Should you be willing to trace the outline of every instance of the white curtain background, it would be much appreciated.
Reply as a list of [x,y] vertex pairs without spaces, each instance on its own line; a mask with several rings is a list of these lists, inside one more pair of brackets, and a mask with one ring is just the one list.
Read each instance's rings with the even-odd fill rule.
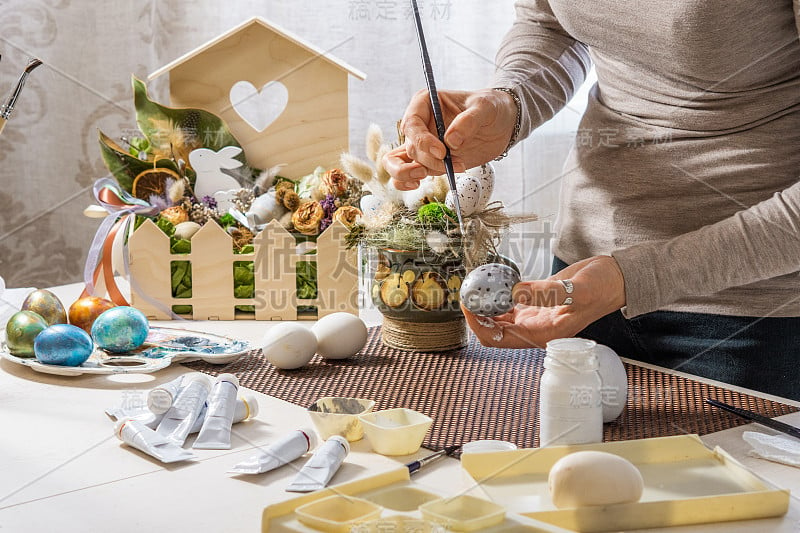
[[[0,140],[0,274],[10,286],[47,286],[78,281],[82,275],[84,258],[99,221],[83,217],[82,210],[92,202],[91,187],[94,180],[107,174],[97,146],[97,128],[115,137],[136,130],[129,79],[132,73],[142,78],[160,67],[253,16],[264,17],[367,73],[367,81],[350,80],[350,117],[351,151],[364,154],[363,138],[370,123],[379,123],[388,138],[394,138],[395,126],[412,94],[425,85],[407,0],[343,0],[332,2],[305,0],[137,0],[0,0],[0,97],[4,102],[30,57],[39,57],[46,64],[34,71]],[[528,278],[545,276],[549,267],[549,240],[556,213],[561,171],[585,103],[586,86],[569,106],[497,165],[498,179],[495,196],[513,212],[536,212],[543,220],[515,230],[505,250],[522,265]],[[513,1],[486,2],[475,0],[419,0],[439,88],[477,88],[486,86],[491,78],[495,49],[514,18]],[[151,94],[167,105],[166,78],[151,83]]]

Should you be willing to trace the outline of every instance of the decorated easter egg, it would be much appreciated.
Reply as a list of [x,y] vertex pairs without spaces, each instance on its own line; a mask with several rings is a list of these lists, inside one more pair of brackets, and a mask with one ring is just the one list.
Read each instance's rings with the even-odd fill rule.
[[262,343],[262,350],[267,360],[275,366],[282,369],[294,369],[302,367],[312,359],[316,352],[318,343],[315,334],[309,329],[301,325],[287,322],[278,324],[270,328],[266,333]]
[[323,317],[310,329],[316,335],[318,346],[316,351],[325,359],[343,359],[354,355],[362,349],[366,343],[368,334],[366,324],[357,316],[344,312],[337,312]]
[[508,265],[497,263],[490,263],[479,267],[468,274],[463,281],[460,291],[460,297],[463,305],[471,312],[480,316],[492,317],[506,313],[512,310],[514,306],[512,298],[512,292],[514,285],[520,281],[520,276],[518,272]]
[[[457,194],[462,213],[462,216],[468,216],[480,210],[480,201],[482,194],[482,186],[479,177],[466,174],[459,174],[456,180]],[[454,210],[456,209],[455,202],[455,192],[449,191],[445,200],[446,206]]]
[[44,319],[48,326],[59,323],[67,323],[67,315],[64,307],[60,300],[50,291],[41,289],[32,292],[25,298],[20,309],[34,312]]
[[90,296],[78,299],[70,306],[68,315],[69,323],[83,329],[86,333],[91,333],[91,328],[96,318],[105,311],[114,307],[114,303],[108,300],[102,298]]
[[480,166],[469,169],[464,173],[466,174],[474,176],[478,178],[481,184],[481,196],[479,202],[479,209],[484,209],[490,201],[494,189],[495,179],[495,172],[492,164],[488,162]]
[[604,345],[596,344],[594,352],[598,360],[598,370],[601,380],[601,394],[603,417],[604,423],[611,422],[620,416],[627,402],[628,383],[626,370],[620,358],[614,350]]
[[66,366],[79,366],[89,358],[93,350],[93,342],[89,335],[82,329],[73,325],[65,324],[56,324],[45,329],[35,338],[34,345],[35,356],[41,363]]
[[149,324],[145,315],[135,308],[127,306],[118,306],[107,310],[97,317],[91,328],[91,336],[98,347],[110,352],[119,353],[131,351],[141,346],[147,337],[149,330]]
[[34,340],[38,334],[47,328],[48,324],[41,316],[34,312],[25,310],[17,312],[11,316],[6,325],[6,343],[11,354],[21,357],[34,357]]

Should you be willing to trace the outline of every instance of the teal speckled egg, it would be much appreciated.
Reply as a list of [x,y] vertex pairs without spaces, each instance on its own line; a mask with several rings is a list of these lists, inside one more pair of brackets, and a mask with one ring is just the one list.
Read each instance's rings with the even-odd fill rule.
[[47,290],[35,290],[26,297],[21,307],[22,310],[26,310],[34,312],[41,316],[47,323],[48,326],[60,323],[67,323],[67,313],[61,301],[51,292]]
[[6,325],[6,343],[11,354],[20,357],[34,357],[34,340],[39,333],[46,329],[48,325],[44,319],[39,315],[31,311],[20,311],[11,316]]
[[34,342],[34,349],[36,357],[41,363],[66,366],[79,366],[89,358],[93,350],[93,341],[86,332],[76,326],[65,324],[56,324],[39,333]]
[[91,329],[92,338],[99,347],[109,352],[120,353],[131,351],[139,347],[144,343],[149,331],[149,324],[147,318],[137,309],[127,306],[117,306],[102,313],[94,322]]

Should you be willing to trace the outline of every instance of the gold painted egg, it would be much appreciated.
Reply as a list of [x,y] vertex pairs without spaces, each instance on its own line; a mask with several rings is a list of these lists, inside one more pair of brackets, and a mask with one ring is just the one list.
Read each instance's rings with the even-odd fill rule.
[[11,354],[20,357],[34,357],[34,341],[37,335],[48,327],[46,321],[39,315],[31,311],[25,310],[14,313],[6,325],[6,343]]
[[48,326],[60,323],[67,323],[67,314],[63,304],[53,293],[47,290],[42,289],[31,292],[24,300],[21,309],[34,312],[44,319]]
[[113,302],[102,298],[90,296],[78,299],[69,307],[69,323],[78,327],[91,334],[91,329],[94,322],[103,312],[116,306]]

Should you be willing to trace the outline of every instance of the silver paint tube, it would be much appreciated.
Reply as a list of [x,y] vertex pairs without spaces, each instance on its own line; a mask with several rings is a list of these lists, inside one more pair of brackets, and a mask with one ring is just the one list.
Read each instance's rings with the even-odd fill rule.
[[184,374],[177,378],[152,389],[148,393],[147,402],[147,406],[154,414],[164,414],[171,408],[173,403],[177,397],[184,379]]
[[231,468],[228,472],[238,474],[258,474],[267,472],[283,466],[295,460],[316,447],[318,440],[315,432],[307,428],[301,428],[286,435],[263,450]]
[[164,416],[156,429],[158,433],[178,446],[183,445],[193,425],[202,410],[209,393],[210,386],[208,378],[200,374],[194,374],[185,378],[183,385],[174,403]]
[[191,452],[176,445],[146,426],[135,420],[124,419],[117,422],[115,429],[116,436],[125,443],[155,458],[164,463],[169,463],[193,459],[197,457]]
[[231,449],[231,430],[236,408],[237,395],[239,383],[237,377],[231,374],[221,374],[217,378],[207,401],[207,408],[202,427],[199,434],[192,447],[196,449]]
[[127,409],[119,407],[121,408],[109,408],[105,410],[106,415],[114,421],[119,421],[125,419],[130,419],[135,420],[152,429],[155,429],[158,425],[163,417],[163,414],[156,414],[148,409],[137,408],[135,409]]
[[286,491],[293,492],[310,492],[324,488],[337,471],[350,451],[349,442],[343,437],[336,435],[329,438],[314,454],[297,475]]
[[[252,419],[256,417],[258,413],[258,404],[254,395],[246,395],[237,399],[233,420],[233,424]],[[194,434],[200,432],[207,412],[207,404],[206,404],[190,430],[190,434]]]

